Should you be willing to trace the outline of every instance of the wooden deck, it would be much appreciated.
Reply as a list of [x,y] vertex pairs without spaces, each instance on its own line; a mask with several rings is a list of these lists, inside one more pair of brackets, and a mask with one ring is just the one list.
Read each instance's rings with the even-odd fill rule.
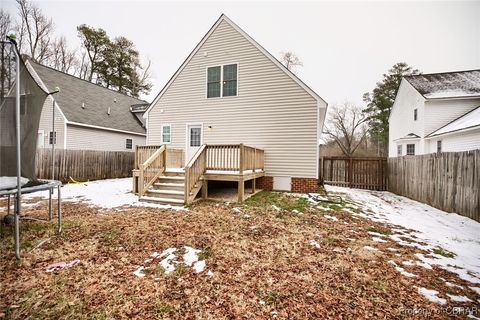
[[135,151],[135,160],[133,174],[133,192],[138,193],[142,200],[155,202],[155,198],[161,199],[157,202],[178,204],[183,199],[182,204],[190,204],[201,190],[202,198],[208,198],[208,180],[223,181],[238,181],[238,201],[242,202],[245,197],[245,181],[252,180],[252,192],[256,193],[256,179],[264,176],[264,150],[240,144],[229,144],[227,145],[202,145],[193,157],[182,168],[183,156],[183,150],[169,148],[165,145],[136,146]]

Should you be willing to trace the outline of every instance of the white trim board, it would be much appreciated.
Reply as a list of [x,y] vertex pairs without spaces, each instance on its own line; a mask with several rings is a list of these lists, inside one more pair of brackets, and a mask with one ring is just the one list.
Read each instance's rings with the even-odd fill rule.
[[102,130],[115,132],[124,133],[135,135],[143,136],[145,137],[146,135],[147,134],[134,132],[129,131],[116,129],[98,126],[85,124],[76,122],[68,121],[66,121],[66,125],[71,125],[85,127]]
[[200,49],[206,41],[217,28],[221,22],[225,21],[244,37],[284,72],[316,100],[326,104],[328,103],[290,71],[265,49],[252,38],[237,25],[224,14],[223,13],[197,45],[162,89],[152,102],[142,117],[147,118],[150,111],[183,70],[193,57]]

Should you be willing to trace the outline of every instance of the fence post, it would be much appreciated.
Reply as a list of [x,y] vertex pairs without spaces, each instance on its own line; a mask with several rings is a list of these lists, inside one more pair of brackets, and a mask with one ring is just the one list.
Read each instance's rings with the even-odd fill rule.
[[352,181],[353,165],[353,159],[354,158],[350,157],[349,162],[349,168],[348,172],[349,178],[348,177],[349,181],[348,181],[349,183],[349,185],[350,189],[352,185]]

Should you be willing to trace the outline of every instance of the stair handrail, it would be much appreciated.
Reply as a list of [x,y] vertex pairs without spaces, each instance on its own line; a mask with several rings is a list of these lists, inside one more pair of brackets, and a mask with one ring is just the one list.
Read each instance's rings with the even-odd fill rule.
[[188,205],[191,201],[190,193],[203,176],[206,170],[206,146],[204,143],[197,151],[190,161],[186,165],[184,169],[185,175],[185,190],[184,194],[185,200],[185,204]]
[[154,152],[145,162],[139,165],[139,195],[143,196],[148,189],[160,176],[166,169],[166,146],[162,145],[159,149]]

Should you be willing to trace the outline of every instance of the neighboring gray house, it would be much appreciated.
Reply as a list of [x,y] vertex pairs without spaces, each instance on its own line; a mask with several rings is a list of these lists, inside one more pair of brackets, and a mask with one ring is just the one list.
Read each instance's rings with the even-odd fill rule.
[[456,152],[480,149],[480,70],[467,70],[469,71],[449,72],[406,76],[402,80],[392,110],[389,120],[389,157],[409,155],[418,155],[439,152]]
[[147,143],[159,145],[164,144],[169,148],[181,149],[184,154],[184,164],[189,162],[203,145],[234,144],[243,144],[265,150],[265,176],[262,188],[300,192],[315,191],[317,187],[319,155],[319,139],[323,126],[327,104],[324,100],[225,15],[221,15],[154,100],[145,114],[147,121]]
[[49,92],[53,92],[57,86],[61,91],[54,94],[55,104],[55,135],[52,131],[52,115],[53,97],[49,96],[44,105],[42,112],[38,134],[38,148],[49,147],[54,141],[56,148],[64,149],[115,151],[133,151],[135,145],[144,145],[146,140],[146,132],[143,120],[143,114],[149,104],[145,101],[140,100],[81,79],[76,77],[42,65],[27,59],[26,64],[33,76],[43,88]]

